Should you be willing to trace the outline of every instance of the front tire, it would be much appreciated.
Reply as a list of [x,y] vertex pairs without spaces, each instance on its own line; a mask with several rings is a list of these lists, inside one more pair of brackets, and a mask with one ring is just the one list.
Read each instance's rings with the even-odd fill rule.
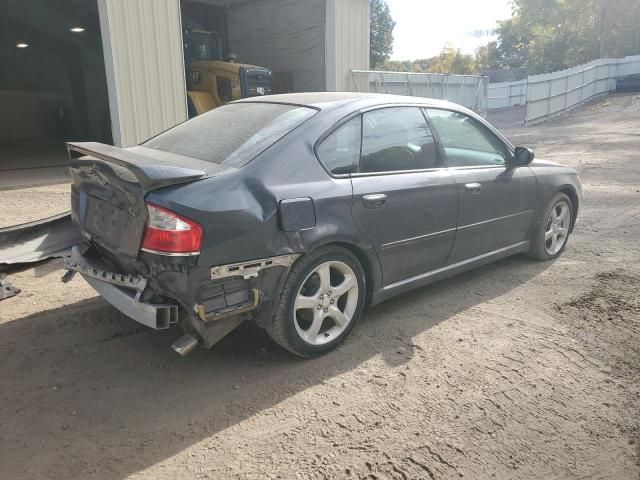
[[290,270],[282,290],[280,301],[267,328],[267,332],[275,342],[300,357],[311,357],[320,355],[333,349],[347,337],[359,319],[363,309],[366,290],[365,274],[361,265],[356,256],[347,249],[336,246],[326,246],[300,258]]
[[550,201],[542,217],[536,226],[536,230],[533,235],[533,242],[530,256],[536,259],[544,261],[554,259],[561,255],[566,247],[569,238],[573,217],[573,212],[571,200],[565,193],[558,193]]

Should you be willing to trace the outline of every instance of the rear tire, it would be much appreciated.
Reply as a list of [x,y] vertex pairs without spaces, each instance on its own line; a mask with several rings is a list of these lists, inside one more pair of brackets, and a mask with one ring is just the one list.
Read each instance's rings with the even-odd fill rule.
[[573,210],[570,198],[565,193],[558,193],[550,201],[542,216],[538,221],[533,234],[531,250],[529,254],[532,258],[543,261],[554,259],[561,255],[565,250],[570,234],[571,227],[573,220]]
[[284,284],[279,303],[276,308],[272,319],[266,329],[271,338],[282,347],[301,357],[314,357],[325,353],[333,349],[347,337],[359,319],[364,305],[366,289],[365,275],[362,267],[356,256],[347,249],[336,246],[326,246],[302,257],[295,263],[289,272]]

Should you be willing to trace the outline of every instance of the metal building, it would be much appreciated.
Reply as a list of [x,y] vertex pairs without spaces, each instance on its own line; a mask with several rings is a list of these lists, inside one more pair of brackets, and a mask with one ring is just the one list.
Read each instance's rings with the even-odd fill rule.
[[[224,7],[229,47],[243,63],[265,66],[273,70],[276,76],[288,76],[290,80],[287,90],[296,91],[340,90],[348,86],[350,69],[368,64],[369,21],[368,0],[208,0],[201,3]],[[127,146],[137,143],[187,118],[180,0],[98,0],[101,21],[113,135],[114,144]]]
[[51,167],[65,163],[64,141],[93,140],[124,146],[133,145],[187,119],[184,42],[185,19],[192,19],[222,33],[225,50],[237,55],[238,62],[263,66],[273,71],[277,92],[343,90],[350,88],[350,69],[367,69],[369,61],[369,0],[1,0],[0,35],[0,104],[0,171],[14,168]]

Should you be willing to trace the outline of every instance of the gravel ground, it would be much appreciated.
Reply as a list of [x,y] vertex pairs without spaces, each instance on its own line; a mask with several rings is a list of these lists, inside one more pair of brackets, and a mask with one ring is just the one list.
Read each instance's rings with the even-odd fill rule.
[[[555,262],[541,263],[517,256],[369,308],[348,341],[335,352],[315,360],[299,360],[276,347],[261,330],[245,325],[210,351],[199,350],[181,359],[167,348],[179,332],[156,333],[138,326],[99,299],[80,278],[62,286],[59,260],[11,275],[23,293],[0,303],[0,478],[133,478],[140,479],[211,478],[377,478],[640,479],[640,221],[640,96],[630,95],[603,98],[565,118],[541,126],[505,130],[514,143],[532,146],[539,156],[576,166],[584,183],[585,197],[578,225],[565,254]],[[42,199],[34,193],[23,198],[26,212],[44,207]]]

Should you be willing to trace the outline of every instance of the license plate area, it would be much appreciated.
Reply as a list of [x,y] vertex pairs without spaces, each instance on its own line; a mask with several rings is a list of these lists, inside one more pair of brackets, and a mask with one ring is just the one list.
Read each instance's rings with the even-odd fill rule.
[[124,234],[130,227],[131,219],[127,212],[99,198],[89,195],[87,196],[87,206],[84,224],[84,229],[94,237],[99,239],[107,245],[116,249],[120,249]]

